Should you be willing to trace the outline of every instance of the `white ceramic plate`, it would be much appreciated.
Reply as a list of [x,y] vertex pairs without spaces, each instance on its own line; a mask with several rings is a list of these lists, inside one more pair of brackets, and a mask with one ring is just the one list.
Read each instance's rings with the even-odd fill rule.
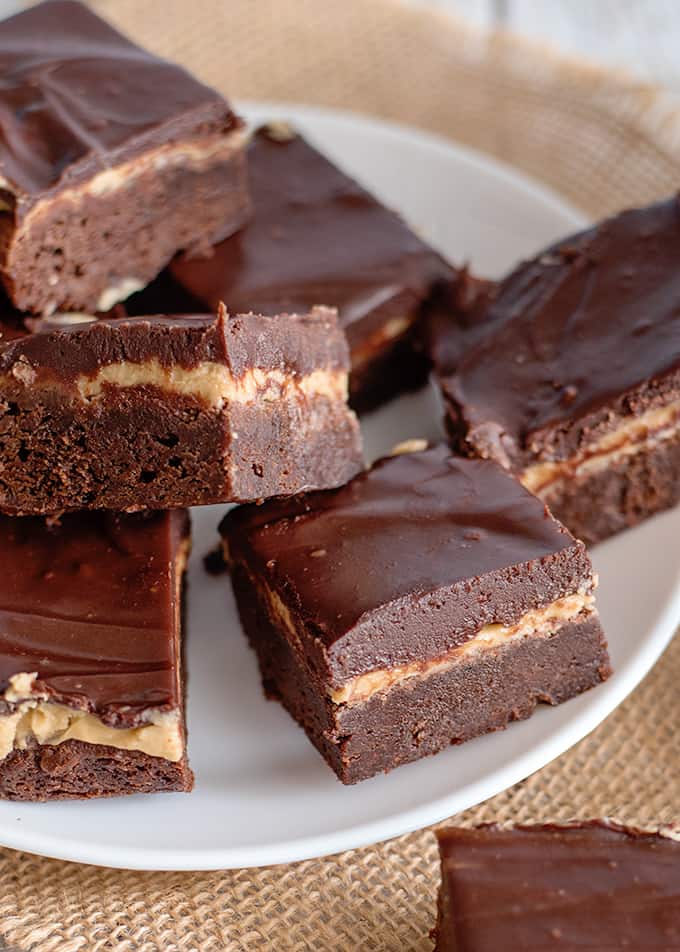
[[[680,617],[677,546],[680,510],[663,516],[598,548],[594,560],[601,579],[599,602],[616,672],[608,683],[556,709],[540,709],[530,720],[353,787],[343,787],[282,708],[263,699],[254,658],[241,635],[227,577],[209,578],[202,569],[201,557],[216,541],[215,531],[223,506],[194,510],[194,547],[189,586],[189,753],[196,776],[195,792],[101,801],[45,804],[0,804],[0,844],[80,862],[149,869],[202,869],[266,865],[319,856],[379,841],[432,823],[485,800],[549,762],[594,728],[637,684],[667,644]],[[253,118],[290,117],[325,150],[397,209],[454,261],[468,260],[481,274],[498,275],[517,260],[583,223],[577,214],[544,189],[484,157],[419,132],[350,115],[278,106],[247,109]],[[432,391],[400,400],[364,421],[368,455],[373,458],[407,436],[437,436],[440,411]]]

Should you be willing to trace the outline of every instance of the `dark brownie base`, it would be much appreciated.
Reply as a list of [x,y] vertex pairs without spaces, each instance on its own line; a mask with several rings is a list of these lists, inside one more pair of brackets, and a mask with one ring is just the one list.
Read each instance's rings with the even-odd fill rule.
[[494,651],[485,652],[473,660],[422,679],[412,679],[360,704],[335,706],[323,692],[323,688],[273,624],[257,590],[244,568],[233,566],[232,578],[243,628],[257,654],[266,695],[279,700],[299,724],[343,783],[351,784],[483,734],[505,728],[510,722],[530,717],[538,703],[559,704],[604,681],[611,672],[604,636],[597,617],[587,616],[584,621],[565,624],[552,637],[528,639]]
[[288,407],[282,403],[269,404],[260,402],[250,407],[236,405],[230,412],[230,426],[239,436],[231,446],[233,464],[229,485],[229,499],[240,502],[251,501],[278,495],[291,495],[304,489],[333,488],[344,484],[363,468],[358,427],[355,416],[348,413],[344,402],[318,397],[312,403],[292,404]]
[[631,456],[618,463],[583,478],[566,480],[562,492],[544,497],[554,515],[576,536],[588,544],[595,544],[621,531],[636,525],[654,514],[675,506],[680,500],[680,438],[661,443],[652,452],[641,452]]
[[11,752],[0,764],[0,798],[23,801],[43,801],[59,799],[85,799],[143,793],[170,791],[188,792],[193,788],[194,779],[185,757],[176,763],[133,750],[122,750],[105,745],[89,744],[75,740],[69,740],[57,745],[39,745]]
[[193,397],[170,394],[153,387],[111,388],[95,405],[58,399],[44,391],[26,396],[26,388],[17,387],[15,394],[6,389],[0,408],[0,442],[3,464],[0,473],[0,510],[10,514],[42,514],[88,508],[127,510],[146,508],[162,509],[222,502],[255,500],[269,496],[291,494],[306,488],[325,488],[343,484],[362,467],[356,423],[343,404],[317,399],[314,412],[277,402],[214,410]]
[[95,312],[101,293],[125,279],[135,279],[141,287],[151,281],[178,251],[209,253],[210,245],[232,234],[244,224],[250,214],[245,151],[238,151],[230,158],[200,172],[179,166],[145,172],[123,189],[100,196],[88,196],[76,202],[56,196],[28,228],[16,227],[11,213],[0,214],[0,277],[16,308],[39,314],[55,310]]

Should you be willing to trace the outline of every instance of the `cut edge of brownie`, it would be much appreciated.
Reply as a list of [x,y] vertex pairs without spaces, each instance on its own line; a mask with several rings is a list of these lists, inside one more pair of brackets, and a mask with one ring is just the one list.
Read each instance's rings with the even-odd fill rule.
[[512,722],[530,717],[539,703],[557,705],[606,680],[611,671],[606,643],[597,615],[561,626],[548,636],[532,637],[485,652],[467,662],[458,663],[420,679],[406,680],[357,704],[335,703],[317,683],[314,672],[278,629],[251,578],[238,566],[232,566],[231,574],[242,626],[257,656],[266,695],[281,702],[344,784],[352,784],[489,732],[503,729]]
[[356,417],[346,404],[348,352],[334,312],[320,307],[309,314],[263,318],[257,315],[227,315],[223,305],[216,316],[100,320],[63,327],[10,340],[0,348],[0,432],[3,437],[3,466],[0,472],[0,507],[9,514],[43,514],[80,508],[139,509],[257,500],[264,497],[340,485],[356,473],[362,466],[360,431]]
[[100,194],[85,193],[76,199],[68,193],[55,195],[46,207],[38,205],[21,221],[15,212],[0,212],[0,276],[8,295],[19,310],[48,315],[57,310],[79,312],[106,311],[144,287],[183,249],[196,254],[208,253],[211,244],[230,235],[243,226],[250,214],[245,153],[245,133],[239,129],[231,133],[224,157],[202,168],[169,161],[165,168],[150,167],[135,174],[131,182]]

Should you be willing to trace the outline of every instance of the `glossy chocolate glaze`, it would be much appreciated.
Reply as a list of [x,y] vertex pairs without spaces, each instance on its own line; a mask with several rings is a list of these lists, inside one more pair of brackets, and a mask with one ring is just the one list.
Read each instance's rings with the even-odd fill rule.
[[129,515],[100,512],[69,514],[53,525],[38,517],[0,517],[0,691],[6,690],[11,676],[21,672],[39,672],[35,688],[46,691],[54,700],[91,711],[112,726],[133,726],[148,708],[176,708],[182,704],[178,690],[179,638],[178,583],[176,565],[180,545],[190,529],[186,510]]
[[[473,433],[473,440],[499,443],[511,461],[545,440],[550,433],[590,416],[589,425],[601,425],[610,404],[623,414],[645,401],[640,390],[654,390],[662,378],[680,371],[680,205],[677,196],[649,207],[625,212],[559,243],[515,270],[498,288],[483,321],[490,326],[480,340],[472,338],[470,347],[448,374],[442,365],[444,393],[451,402],[465,434]],[[572,441],[564,439],[567,454],[575,448],[570,444],[588,437],[577,433]]]
[[220,529],[228,543],[230,556],[279,595],[310,638],[309,648],[336,681],[375,668],[441,653],[471,638],[485,623],[513,623],[527,611],[574,591],[591,576],[590,564],[584,549],[551,517],[544,505],[493,462],[455,458],[441,445],[422,452],[386,458],[342,488],[235,509],[224,518]]
[[268,132],[266,126],[255,134],[248,150],[250,188],[254,207],[253,219],[243,230],[216,246],[211,258],[187,260],[181,257],[174,261],[169,271],[185,290],[211,309],[223,300],[231,311],[253,310],[267,315],[283,311],[302,312],[320,304],[337,307],[353,352],[369,331],[380,328],[389,318],[413,317],[437,280],[450,278],[453,272],[443,259],[417,237],[396,214],[392,213],[297,134],[282,137]]
[[68,383],[81,375],[93,375],[100,368],[109,364],[155,360],[167,367],[179,365],[190,370],[205,361],[223,364],[238,378],[250,369],[279,370],[287,374],[304,375],[316,369],[348,370],[349,360],[345,339],[338,326],[336,312],[321,307],[305,315],[281,315],[275,318],[251,314],[229,316],[222,306],[216,316],[194,315],[101,319],[62,325],[58,319],[46,318],[32,323],[35,333],[25,333],[13,325],[0,325],[0,373],[12,373],[19,363],[24,373],[46,376]]
[[47,192],[75,184],[146,149],[189,136],[233,130],[241,124],[222,97],[190,76],[185,70],[137,47],[80,3],[69,0],[49,0],[0,23],[0,172],[25,205]]
[[680,844],[664,836],[630,829],[605,821],[592,821],[569,826],[555,825],[511,828],[447,829],[437,831],[442,861],[442,881],[437,943],[438,952],[496,952],[501,949],[554,950],[599,949],[666,950],[680,949]]

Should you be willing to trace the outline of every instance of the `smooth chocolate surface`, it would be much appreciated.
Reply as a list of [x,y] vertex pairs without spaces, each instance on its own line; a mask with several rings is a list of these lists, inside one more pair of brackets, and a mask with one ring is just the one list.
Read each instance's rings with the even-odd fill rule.
[[446,447],[385,458],[340,489],[240,508],[227,514],[220,527],[233,561],[246,563],[250,572],[278,594],[309,635],[308,649],[335,679],[342,679],[370,669],[422,657],[433,657],[464,642],[487,623],[513,624],[524,613],[589,584],[592,569],[584,549],[551,516],[543,505],[493,462],[452,457]]
[[643,950],[680,950],[680,844],[665,836],[629,829],[608,821],[592,821],[569,826],[544,826],[511,828],[445,829],[438,831],[442,870],[437,937],[437,952],[496,952],[500,949],[555,950],[597,949],[606,952],[620,949]]
[[345,369],[348,363],[346,344],[337,327],[336,314],[329,309],[319,308],[306,315],[285,315],[276,320],[256,314],[228,315],[222,305],[216,315],[192,315],[109,318],[65,324],[59,315],[30,323],[35,332],[30,334],[11,324],[0,324],[0,373],[8,373],[19,362],[36,373],[47,372],[66,383],[81,375],[89,375],[110,364],[156,361],[163,367],[180,366],[190,370],[204,361],[224,364],[237,379],[254,367],[302,376],[316,369]]
[[[646,401],[646,391],[655,388],[661,379],[680,370],[680,273],[676,265],[680,249],[680,205],[677,196],[645,208],[627,211],[557,244],[517,269],[500,284],[484,320],[490,327],[447,375],[443,367],[443,387],[466,434],[474,433],[474,441],[497,445],[495,457],[505,454],[511,462],[525,458],[547,435],[577,419],[590,416],[589,426],[602,425],[600,418],[615,401],[617,411],[624,415]],[[589,437],[580,430],[551,443],[551,456],[573,452],[574,444]],[[664,394],[649,393],[649,403]]]
[[0,22],[0,172],[25,207],[44,194],[76,184],[147,149],[199,133],[206,122],[226,131],[241,125],[223,98],[178,66],[166,62],[130,42],[82,4],[68,0],[50,0]]
[[13,674],[39,672],[35,687],[48,693],[53,700],[93,712],[109,726],[134,726],[148,708],[181,708],[177,673],[179,646],[176,563],[181,542],[189,532],[188,514],[184,510],[132,515],[99,512],[68,514],[49,526],[43,518],[0,518],[0,690],[5,691]]
[[[353,354],[371,331],[380,329],[390,318],[412,318],[438,279],[451,277],[452,271],[439,255],[417,237],[395,213],[391,212],[299,135],[270,133],[266,126],[255,134],[248,150],[250,190],[254,209],[252,221],[235,235],[216,246],[211,258],[198,259],[176,258],[170,268],[171,276],[190,294],[212,310],[222,300],[231,311],[254,310],[264,314],[305,311],[320,303],[337,308]],[[145,291],[138,297],[145,308]],[[170,301],[175,295],[166,284]]]

